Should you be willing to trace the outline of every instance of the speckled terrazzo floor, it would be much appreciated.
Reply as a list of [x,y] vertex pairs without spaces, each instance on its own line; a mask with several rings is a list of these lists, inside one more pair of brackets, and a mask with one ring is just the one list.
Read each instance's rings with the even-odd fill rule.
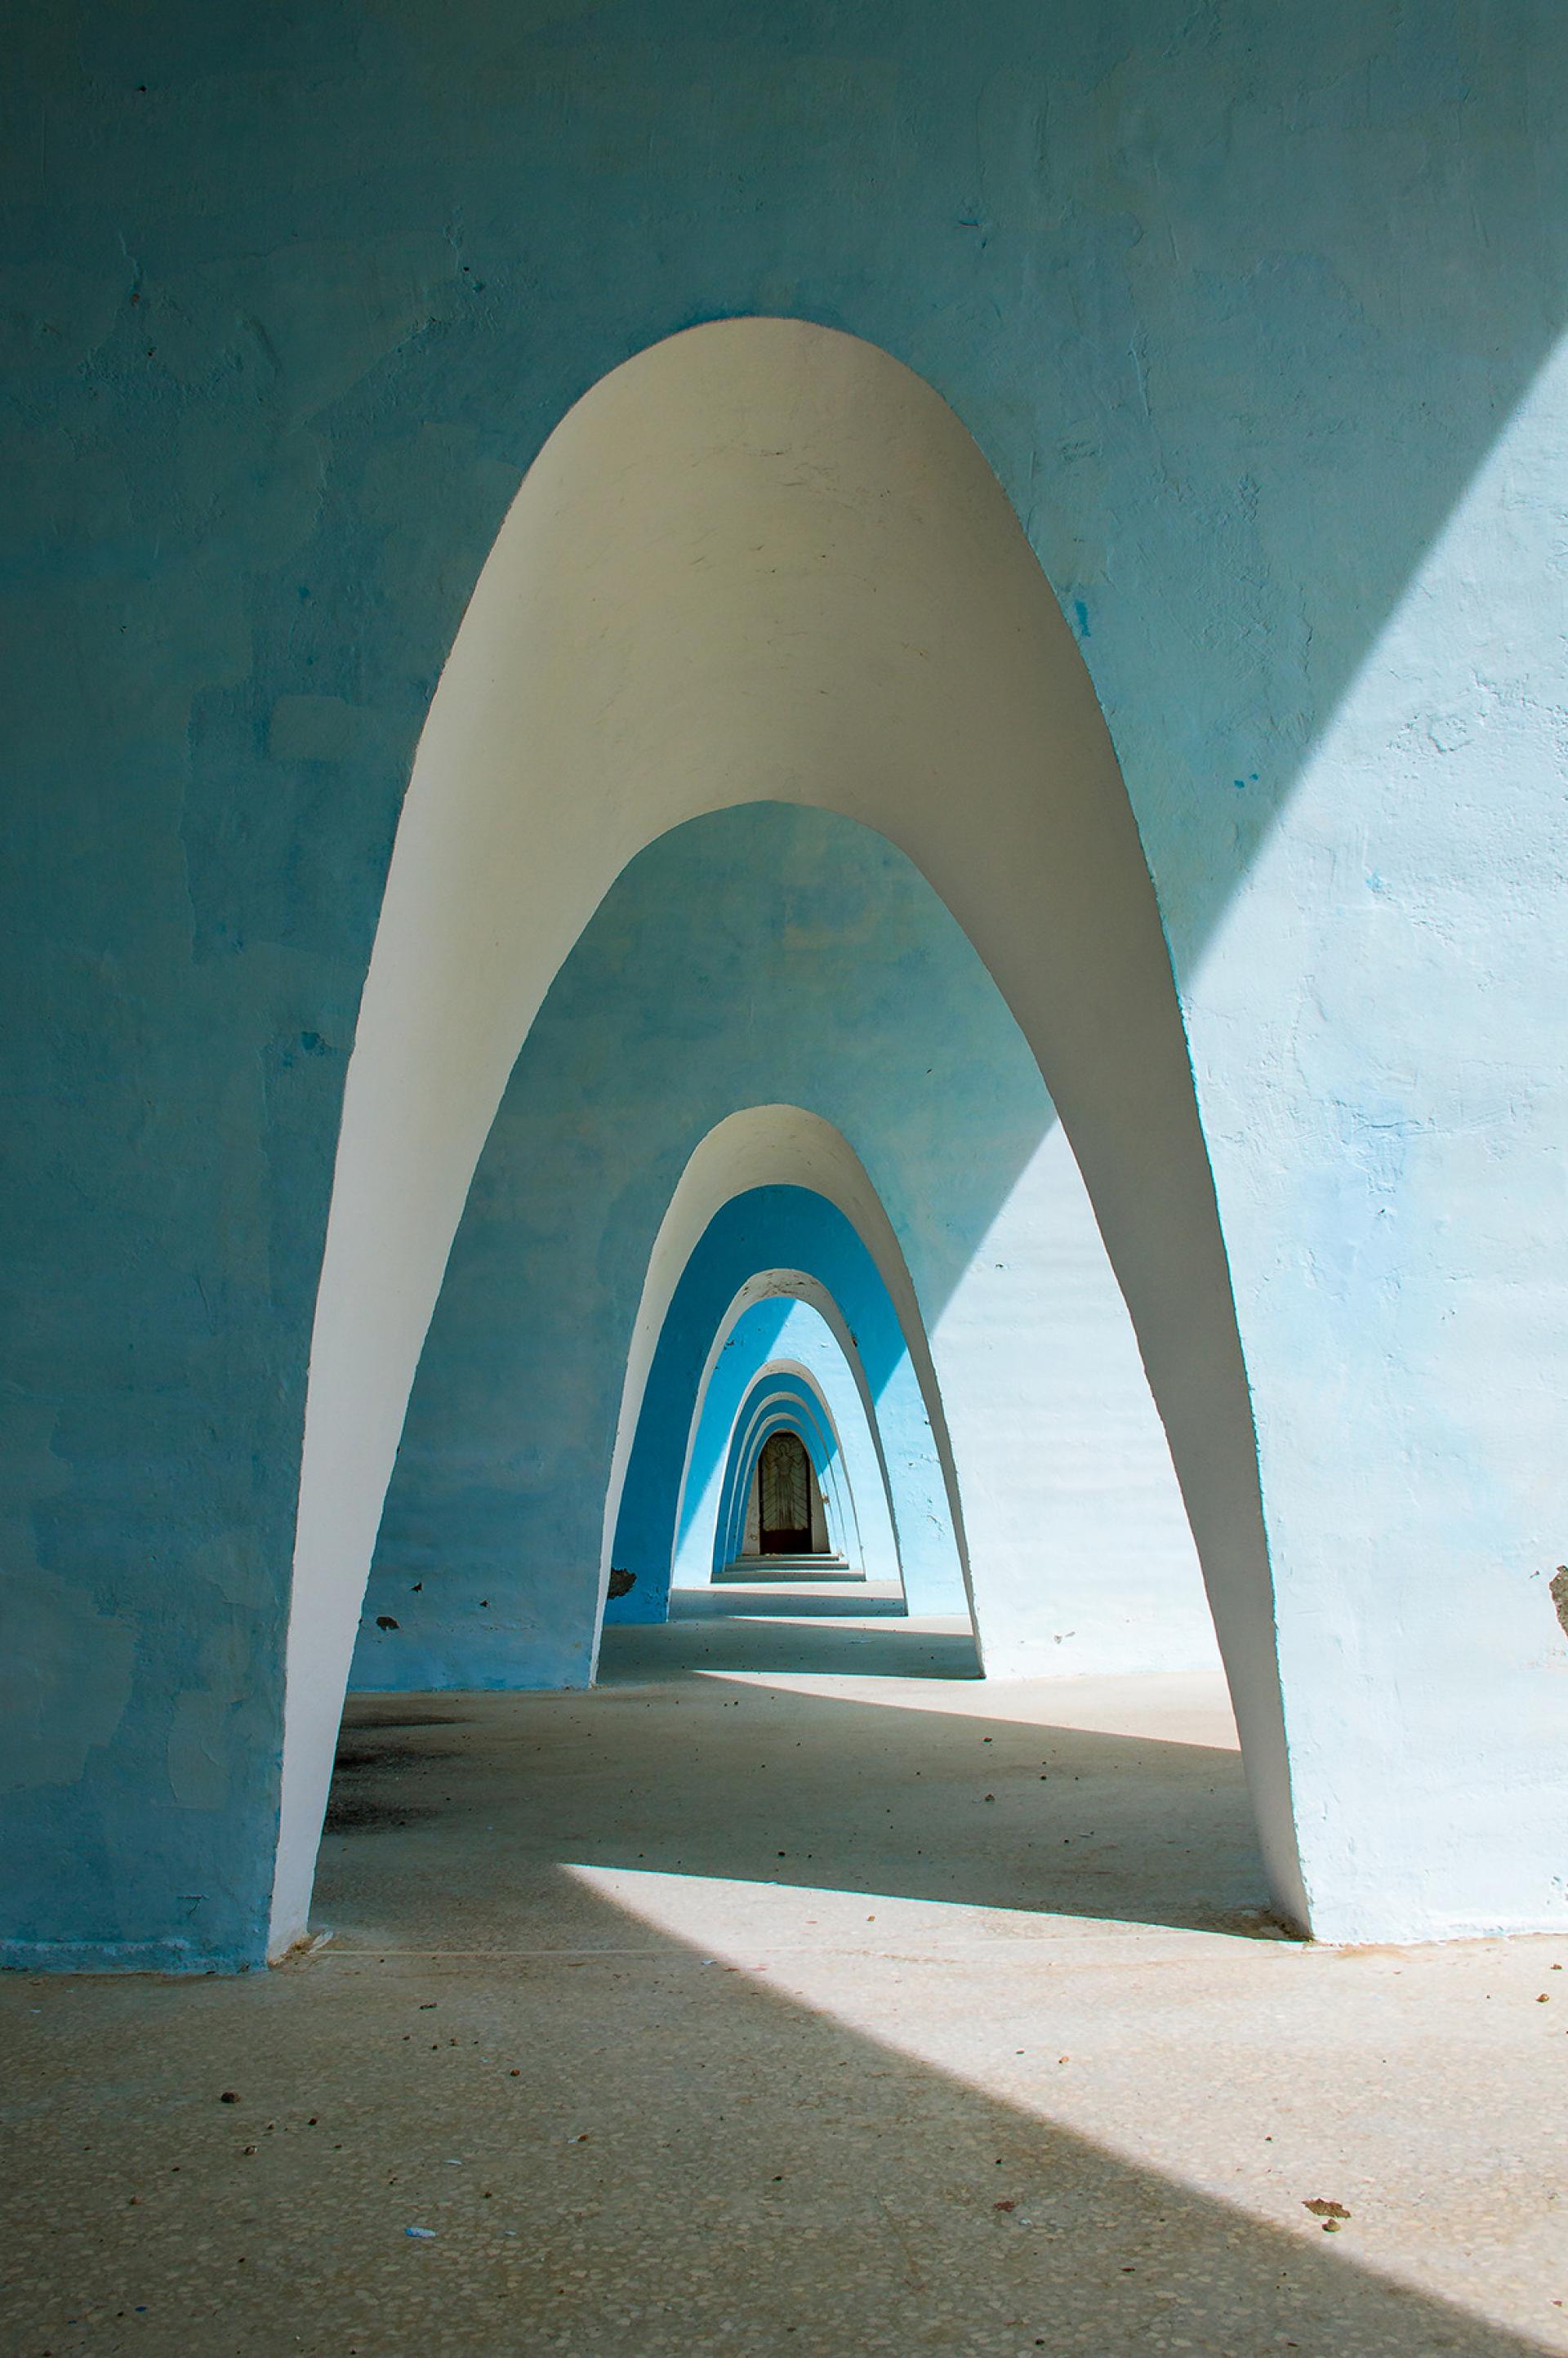
[[[1534,1941],[1407,1952],[1316,1952],[1269,1936],[1227,1714],[1211,1682],[1195,1678],[996,1686],[966,1678],[947,1631],[727,1622],[615,1636],[594,1696],[359,1698],[349,1714],[317,1909],[331,1942],[283,1971],[240,1980],[5,1982],[0,2348],[11,2358],[105,2353],[412,2358],[417,2353],[1312,2353],[1312,2358],[1503,2358],[1567,2348],[1568,1944]],[[1310,2201],[1350,2212],[1325,2234]]]

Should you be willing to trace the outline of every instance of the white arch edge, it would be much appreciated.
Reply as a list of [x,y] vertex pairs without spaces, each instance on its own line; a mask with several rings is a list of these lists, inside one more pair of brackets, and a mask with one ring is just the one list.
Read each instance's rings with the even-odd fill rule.
[[[699,1380],[688,1434],[676,1508],[676,1531],[680,1530],[697,1431],[718,1360],[741,1316],[763,1299],[797,1299],[822,1316],[848,1365],[860,1399],[878,1466],[902,1587],[904,1582],[903,1548],[879,1419],[857,1341],[838,1303],[826,1286],[804,1271],[779,1269],[759,1271],[738,1291],[718,1328]],[[811,1380],[820,1395],[821,1388],[802,1363],[782,1361],[769,1364],[790,1365]]]
[[[749,1490],[765,1442],[776,1430],[794,1430],[806,1447],[822,1498],[825,1517],[831,1507],[845,1541],[853,1536],[857,1553],[860,1551],[860,1533],[853,1490],[843,1459],[842,1441],[835,1418],[813,1375],[802,1364],[779,1361],[759,1377],[759,1384],[786,1376],[807,1388],[812,1399],[809,1419],[805,1418],[800,1396],[779,1389],[753,1401],[742,1437],[738,1418],[726,1448],[727,1468],[745,1463],[745,1476],[736,1484],[738,1491]],[[813,1455],[810,1439],[799,1427],[806,1420],[831,1446],[833,1455],[819,1466]],[[838,1551],[849,1559],[850,1548],[843,1544]]]
[[1135,1326],[1192,1521],[1229,1679],[1275,1908],[1298,1925],[1312,1916],[1294,1801],[1255,1431],[1218,1215],[1169,956],[1132,812],[1083,660],[1014,512],[965,427],[927,383],[871,342],[798,320],[749,317],[703,324],[648,347],[598,381],[558,425],[532,465],[483,569],[436,690],[401,814],[348,1073],[310,1353],[285,1675],[270,1954],[282,1954],[304,1931],[359,1600],[416,1361],[481,1142],[544,993],[611,882],[649,840],[710,807],[769,798],[838,809],[879,831],[914,861],[975,944],[1035,1053],[1080,1167]]
[[944,1479],[971,1623],[975,1612],[957,1471],[924,1318],[895,1230],[869,1174],[850,1143],[832,1123],[800,1107],[774,1104],[740,1109],[715,1125],[695,1147],[678,1181],[654,1242],[632,1336],[604,1513],[593,1667],[596,1677],[612,1542],[625,1476],[654,1351],[681,1275],[707,1227],[730,1200],[761,1186],[795,1185],[823,1196],[841,1212],[869,1252],[893,1306],[927,1416]]

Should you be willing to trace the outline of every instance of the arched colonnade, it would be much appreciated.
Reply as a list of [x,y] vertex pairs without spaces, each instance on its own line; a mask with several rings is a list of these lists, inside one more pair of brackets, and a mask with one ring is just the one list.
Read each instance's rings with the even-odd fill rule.
[[[1127,1308],[1179,1478],[1228,1674],[1276,1907],[1304,1921],[1253,1428],[1218,1219],[1165,943],[1131,813],[1082,661],[1009,503],[958,422],[926,384],[871,346],[798,322],[741,319],[687,332],[612,373],[567,416],[530,471],[483,573],[435,698],[406,800],[351,1064],[311,1356],[289,1642],[274,1951],[303,1931],[331,1751],[368,1567],[416,1368],[473,1174],[514,1065],[553,981],[622,870],[669,831],[730,805],[806,805],[870,828],[914,865],[973,945],[1039,1065]],[[881,1268],[931,1421],[960,1549],[973,1526],[934,1368],[941,1318],[924,1315],[899,1234],[842,1133],[796,1107],[753,1107],[703,1135],[669,1201],[629,1334],[622,1408],[606,1489],[602,1574],[665,1318],[699,1237],[721,1207],[750,1189],[802,1188],[838,1206]]]

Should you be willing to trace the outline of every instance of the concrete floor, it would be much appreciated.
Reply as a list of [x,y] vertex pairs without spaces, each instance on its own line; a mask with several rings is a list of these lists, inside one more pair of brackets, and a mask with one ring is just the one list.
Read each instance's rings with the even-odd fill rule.
[[[406,2358],[420,2353],[1312,2353],[1312,2358],[1503,2358],[1568,2348],[1564,2161],[1568,1949],[1541,1940],[1408,1952],[1316,1952],[1271,1936],[1225,1702],[1200,1678],[984,1684],[951,1628],[725,1618],[611,1633],[595,1695],[358,1698],[350,1708],[318,1903],[330,1942],[281,1972],[232,1981],[18,1980],[0,1987],[6,2051],[0,2348],[10,2358],[107,2353]],[[1351,2214],[1329,2234],[1305,2205],[1320,2199]]]

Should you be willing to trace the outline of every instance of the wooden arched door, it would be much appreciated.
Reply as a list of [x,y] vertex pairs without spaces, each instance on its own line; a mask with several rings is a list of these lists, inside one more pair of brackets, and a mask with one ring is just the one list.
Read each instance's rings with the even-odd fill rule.
[[773,1433],[763,1445],[758,1463],[759,1521],[759,1550],[763,1555],[807,1553],[812,1550],[811,1495],[815,1479],[806,1449],[795,1433],[783,1429]]

